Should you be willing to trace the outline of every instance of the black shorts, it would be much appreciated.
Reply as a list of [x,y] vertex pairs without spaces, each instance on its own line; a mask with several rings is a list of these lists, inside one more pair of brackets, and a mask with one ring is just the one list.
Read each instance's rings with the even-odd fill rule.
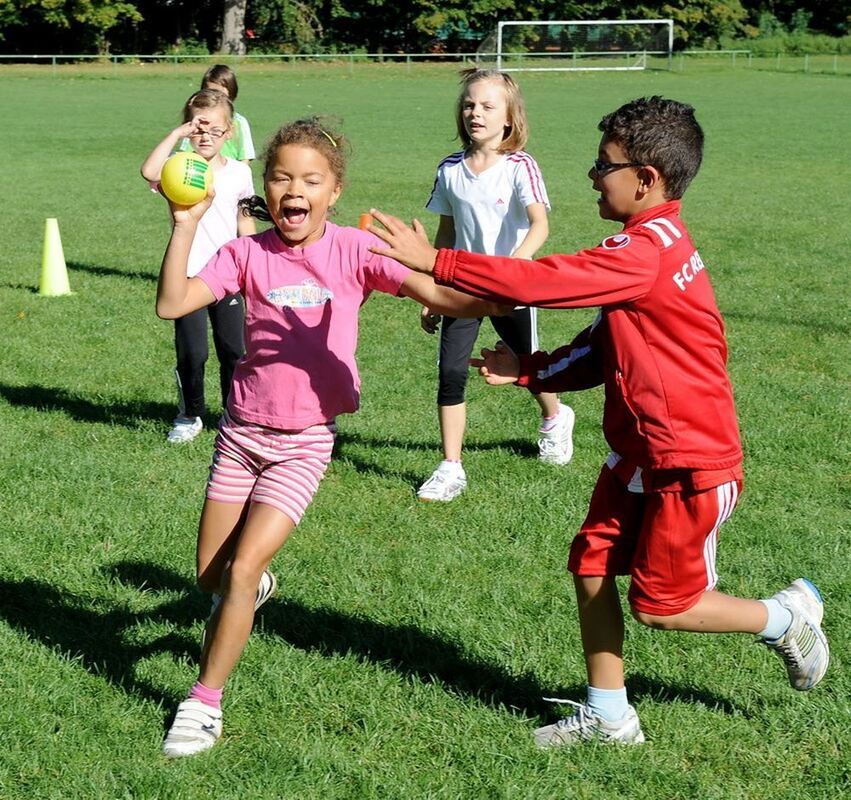
[[[469,367],[469,362],[483,318],[461,319],[444,316],[441,327],[439,370],[438,405],[447,406],[463,403]],[[497,334],[516,354],[529,354],[538,349],[536,308],[523,307],[514,310],[508,315],[489,318]]]

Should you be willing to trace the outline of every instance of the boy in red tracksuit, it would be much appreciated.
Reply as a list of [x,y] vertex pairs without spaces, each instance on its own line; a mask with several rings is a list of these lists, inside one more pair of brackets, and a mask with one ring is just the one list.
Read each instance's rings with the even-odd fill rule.
[[742,454],[732,390],[726,368],[727,350],[723,327],[706,268],[680,216],[680,199],[702,161],[703,134],[691,106],[658,97],[633,100],[601,120],[602,139],[589,177],[597,192],[600,217],[623,223],[623,229],[592,249],[530,261],[430,248],[417,221],[412,230],[393,217],[373,212],[387,230],[374,230],[390,247],[376,251],[435,276],[435,281],[501,303],[556,308],[601,307],[597,319],[570,344],[555,351],[519,357],[500,344],[471,361],[491,385],[514,383],[536,391],[562,392],[604,385],[603,433],[612,450],[600,472],[586,518],[572,544],[568,566],[574,577],[588,678],[587,699],[571,715],[533,733],[539,746],[562,745],[589,739],[633,744],[645,741],[639,720],[625,693],[623,659],[624,627],[615,576],[630,575],[628,598],[634,618],[655,628],[704,632],[743,632],[755,634],[783,658],[792,687],[809,690],[823,678],[829,662],[829,646],[821,629],[823,602],[814,584],[802,577],[767,600],[747,600],[716,591],[715,556],[720,525],[731,516],[742,489]]

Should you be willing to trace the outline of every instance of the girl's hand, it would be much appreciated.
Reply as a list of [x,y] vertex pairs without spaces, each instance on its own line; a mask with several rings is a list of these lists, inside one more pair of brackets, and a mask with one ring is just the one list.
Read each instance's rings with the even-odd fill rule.
[[519,358],[504,342],[498,341],[493,351],[486,348],[481,349],[481,359],[470,358],[469,362],[470,366],[477,367],[480,375],[484,377],[487,383],[491,385],[503,385],[516,382],[519,376]]
[[434,313],[427,307],[423,307],[421,310],[421,314],[420,323],[422,328],[427,334],[435,334],[442,318],[440,314]]
[[432,273],[438,252],[429,242],[424,228],[418,220],[413,220],[411,228],[399,219],[372,208],[369,213],[385,227],[380,228],[371,223],[366,229],[387,243],[388,248],[369,248],[372,253],[394,259],[414,270],[428,274]]
[[175,129],[174,134],[179,138],[187,138],[195,134],[203,132],[207,129],[208,119],[201,115],[197,115],[189,121]]
[[[191,225],[196,226],[205,212],[209,209],[215,195],[213,187],[211,186],[206,197],[193,206],[186,206],[178,205],[174,203],[166,197],[172,217],[175,226]],[[159,192],[165,197],[160,186]]]

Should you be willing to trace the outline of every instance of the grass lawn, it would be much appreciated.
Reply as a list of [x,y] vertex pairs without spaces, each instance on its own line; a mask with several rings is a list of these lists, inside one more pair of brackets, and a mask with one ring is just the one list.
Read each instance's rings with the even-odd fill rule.
[[[523,392],[470,382],[466,465],[471,488],[453,504],[418,505],[413,491],[440,459],[435,409],[435,341],[419,330],[417,306],[382,295],[369,300],[361,314],[362,411],[340,421],[338,454],[302,525],[274,562],[280,593],[264,608],[225,696],[225,736],[211,753],[174,763],[163,760],[159,745],[174,708],[196,676],[199,636],[209,603],[193,586],[195,531],[213,439],[212,428],[186,447],[164,443],[174,408],[172,327],[153,312],[156,275],[168,232],[166,208],[137,175],[143,156],[172,127],[202,68],[2,69],[0,100],[6,112],[5,223],[0,230],[0,327],[5,345],[0,390],[0,798],[705,798],[836,798],[851,793],[848,655],[851,599],[849,572],[849,252],[848,131],[851,126],[851,85],[847,77],[705,69],[701,71],[521,76],[532,128],[529,148],[542,166],[553,207],[547,253],[592,245],[616,229],[598,218],[586,172],[596,152],[598,118],[633,96],[659,93],[695,104],[708,138],[704,167],[686,197],[684,215],[709,270],[727,327],[733,379],[746,451],[747,492],[721,539],[719,589],[762,598],[803,574],[813,578],[823,592],[834,661],[822,686],[807,695],[789,689],[780,661],[748,637],[658,633],[627,623],[628,687],[650,743],[638,749],[587,747],[551,753],[534,750],[529,731],[560,713],[541,696],[581,697],[585,673],[565,555],[607,449],[600,433],[601,391],[576,394],[576,454],[569,468],[546,467],[535,460],[535,406]],[[450,67],[326,67],[241,69],[238,109],[250,119],[258,145],[283,121],[314,112],[339,116],[355,150],[336,221],[350,225],[371,205],[436,226],[424,207],[438,160],[452,151],[456,75]],[[44,221],[58,217],[73,296],[46,299],[37,295]],[[541,313],[542,346],[550,350],[572,337],[595,313],[590,311]],[[207,390],[214,424],[217,376],[211,367]]]

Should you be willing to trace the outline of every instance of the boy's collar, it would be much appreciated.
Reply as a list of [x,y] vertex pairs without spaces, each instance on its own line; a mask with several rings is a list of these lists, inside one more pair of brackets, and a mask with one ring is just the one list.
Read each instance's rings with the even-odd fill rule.
[[672,215],[679,215],[682,201],[678,199],[665,202],[644,210],[628,218],[624,224],[624,228],[629,228],[661,216]]

